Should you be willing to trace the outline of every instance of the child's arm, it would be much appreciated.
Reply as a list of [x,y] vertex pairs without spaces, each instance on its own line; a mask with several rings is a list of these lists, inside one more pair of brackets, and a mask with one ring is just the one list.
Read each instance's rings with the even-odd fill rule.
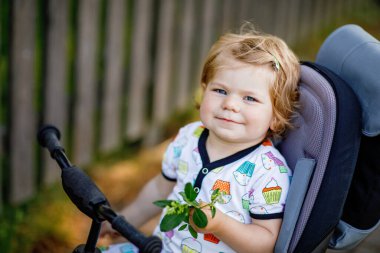
[[124,216],[131,224],[137,227],[141,226],[147,221],[162,211],[162,208],[155,206],[152,202],[162,199],[166,199],[173,189],[175,182],[170,181],[166,179],[160,174],[159,174],[148,182],[144,187],[135,200],[122,210],[121,210],[120,214]]
[[211,217],[211,212],[207,207],[201,210],[203,210],[206,214],[208,218],[208,225],[202,229],[196,227],[194,223],[190,221],[193,227],[200,233],[211,233],[213,234],[237,252],[273,252],[274,248],[282,222],[282,219],[274,219],[262,220],[252,219],[252,224],[244,224],[217,210],[214,218]]
[[[160,199],[166,199],[169,194],[172,190],[176,182],[172,182],[166,179],[160,174],[159,174],[148,182],[143,188],[138,195],[136,199],[118,213],[126,218],[129,223],[136,227],[139,227],[149,220],[162,211],[162,209],[154,205],[153,202]],[[108,223],[104,222],[100,234],[101,237],[107,234],[115,234],[115,232]]]

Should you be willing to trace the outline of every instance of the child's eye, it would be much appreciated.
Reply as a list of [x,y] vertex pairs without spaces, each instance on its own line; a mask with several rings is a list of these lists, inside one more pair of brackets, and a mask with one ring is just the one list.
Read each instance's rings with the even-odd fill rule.
[[254,98],[255,97],[249,96],[245,96],[243,99],[249,102],[255,102],[258,100]]
[[217,88],[212,90],[215,92],[221,94],[225,95],[228,93],[226,91],[222,89]]

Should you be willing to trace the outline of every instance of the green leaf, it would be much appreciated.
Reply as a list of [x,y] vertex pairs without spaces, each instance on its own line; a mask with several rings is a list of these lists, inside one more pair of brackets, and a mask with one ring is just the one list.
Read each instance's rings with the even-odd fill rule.
[[167,206],[170,206],[173,201],[174,200],[159,200],[154,202],[153,203],[153,204],[159,207],[164,208]]
[[193,238],[197,239],[198,234],[191,225],[188,226],[189,230],[189,231]]
[[185,223],[189,223],[189,208],[186,212],[186,217],[185,215],[184,221]]
[[200,209],[195,207],[193,215],[193,220],[196,225],[200,228],[202,228],[206,227],[208,223],[206,214]]
[[191,183],[187,183],[185,186],[185,192],[186,196],[189,201],[194,201],[196,199],[197,195],[197,194],[194,189]]
[[218,188],[214,190],[211,196],[211,201],[217,200],[215,199],[218,197],[219,193],[219,188]]
[[187,229],[185,228],[189,225],[187,224],[182,225],[178,230],[181,231],[185,229]]
[[190,202],[190,199],[189,201],[185,193],[186,192],[179,192],[179,193],[182,197],[184,200],[185,201],[188,203]]
[[213,217],[214,219],[216,212],[216,208],[213,206],[211,206],[212,219]]
[[183,199],[188,205],[189,206],[199,207],[199,203],[195,200],[190,200],[187,196],[185,192],[179,192],[179,193],[182,197]]
[[199,201],[198,203],[196,200],[195,200],[191,202],[191,206],[196,207],[200,207]]
[[160,226],[160,230],[163,232],[167,232],[172,230],[175,228],[185,219],[186,215],[185,213],[181,213],[179,214],[175,214],[165,215],[161,221]]

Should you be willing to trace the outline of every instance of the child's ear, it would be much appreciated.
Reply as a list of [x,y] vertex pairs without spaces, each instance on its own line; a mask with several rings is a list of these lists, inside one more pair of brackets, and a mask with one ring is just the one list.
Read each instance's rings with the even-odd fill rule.
[[277,127],[277,119],[276,117],[272,117],[269,128],[272,132],[275,132]]

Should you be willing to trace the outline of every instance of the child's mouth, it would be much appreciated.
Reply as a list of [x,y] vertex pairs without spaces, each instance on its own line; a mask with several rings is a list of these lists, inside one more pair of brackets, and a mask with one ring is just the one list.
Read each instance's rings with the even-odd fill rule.
[[217,117],[216,116],[217,119],[222,121],[230,123],[241,124],[241,123],[235,121],[227,118]]

